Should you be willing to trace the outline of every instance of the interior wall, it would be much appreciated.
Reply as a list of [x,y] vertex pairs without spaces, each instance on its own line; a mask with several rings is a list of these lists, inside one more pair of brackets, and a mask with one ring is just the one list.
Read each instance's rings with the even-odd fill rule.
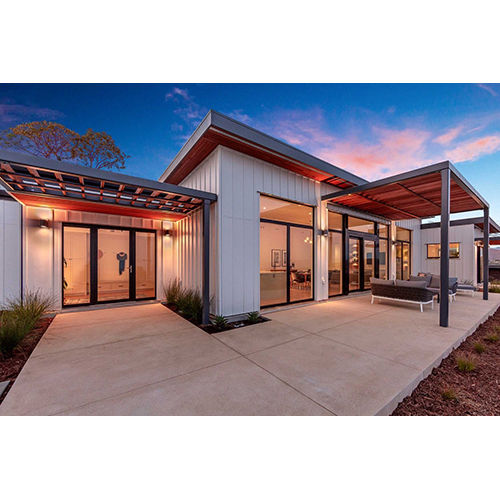
[[14,200],[7,198],[0,200],[0,309],[5,302],[11,298],[19,297],[21,290],[21,234],[22,206]]

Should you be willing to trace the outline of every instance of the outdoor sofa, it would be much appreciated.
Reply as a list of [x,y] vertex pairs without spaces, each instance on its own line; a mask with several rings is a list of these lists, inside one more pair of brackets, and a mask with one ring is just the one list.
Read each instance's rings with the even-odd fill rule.
[[370,278],[371,288],[371,303],[373,304],[375,298],[402,302],[419,304],[422,313],[424,304],[431,304],[431,308],[434,308],[434,299],[435,292],[427,288],[427,280],[387,280],[375,278]]
[[[440,276],[429,273],[418,273],[418,276],[410,276],[410,280],[425,280],[427,284],[427,288],[432,291],[439,297],[440,289]],[[458,278],[453,277],[449,279],[449,293],[450,301],[456,300],[456,295],[458,288]]]

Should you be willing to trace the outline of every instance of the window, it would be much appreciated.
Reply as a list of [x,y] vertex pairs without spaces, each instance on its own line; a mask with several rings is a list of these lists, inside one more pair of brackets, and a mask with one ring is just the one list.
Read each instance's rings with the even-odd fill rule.
[[374,223],[366,220],[354,217],[348,216],[348,229],[357,231],[362,232],[373,234],[375,233],[374,227]]
[[411,240],[411,231],[407,229],[399,228],[401,227],[396,227],[396,240],[401,241],[405,241],[410,242]]
[[385,224],[379,224],[379,237],[384,238],[388,238],[389,232],[389,226]]
[[342,228],[343,224],[342,225],[343,218],[342,214],[337,213],[329,211],[328,212],[328,229],[342,231],[343,227]]
[[260,195],[260,218],[265,219],[311,226],[313,225],[313,208],[308,206],[279,199]]
[[[440,258],[440,243],[432,243],[427,245],[427,259],[436,259]],[[449,243],[449,258],[460,258],[460,243]]]

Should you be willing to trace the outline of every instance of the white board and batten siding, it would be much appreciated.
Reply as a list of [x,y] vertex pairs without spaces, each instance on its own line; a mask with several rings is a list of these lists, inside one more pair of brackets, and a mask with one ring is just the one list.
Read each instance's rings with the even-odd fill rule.
[[[217,221],[212,233],[213,265],[219,272],[215,274],[216,279],[211,290],[214,300],[213,312],[227,316],[236,315],[260,309],[260,214],[259,199],[260,193],[322,208],[316,210],[316,227],[323,227],[326,216],[326,204],[321,204],[322,187],[318,182],[263,161],[224,147],[219,147],[180,184],[185,186],[212,192],[218,194],[218,200],[214,205],[212,220]],[[327,299],[327,285],[325,275],[327,238],[319,238],[315,229],[316,246],[315,299]],[[179,277],[186,273],[181,258],[179,262]]]
[[19,203],[12,199],[0,199],[0,310],[9,299],[13,299],[19,297],[21,292],[21,227],[22,207]]
[[[449,233],[449,243],[460,243],[460,258],[449,259],[449,269],[450,277],[456,277],[461,281],[467,280],[476,283],[476,263],[474,239],[474,225],[450,226]],[[421,229],[421,245],[422,271],[440,275],[440,259],[427,259],[427,244],[432,243],[440,243],[440,228]]]

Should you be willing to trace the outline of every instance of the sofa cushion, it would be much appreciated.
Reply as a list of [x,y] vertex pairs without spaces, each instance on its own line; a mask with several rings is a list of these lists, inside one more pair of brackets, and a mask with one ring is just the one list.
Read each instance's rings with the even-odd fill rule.
[[440,286],[440,276],[438,275],[431,274],[431,281],[429,287],[432,288],[439,288]]
[[370,279],[370,283],[374,284],[383,285],[389,285],[393,286],[394,285],[394,281],[393,280],[389,280],[371,277]]
[[430,285],[431,280],[431,276],[429,275],[422,275],[421,277],[420,272],[418,276],[410,276],[409,281],[414,281],[412,282],[419,281],[423,281],[425,282],[427,287]]
[[426,288],[428,284],[424,281],[413,281],[399,280],[395,280],[395,285],[400,287],[417,288]]

